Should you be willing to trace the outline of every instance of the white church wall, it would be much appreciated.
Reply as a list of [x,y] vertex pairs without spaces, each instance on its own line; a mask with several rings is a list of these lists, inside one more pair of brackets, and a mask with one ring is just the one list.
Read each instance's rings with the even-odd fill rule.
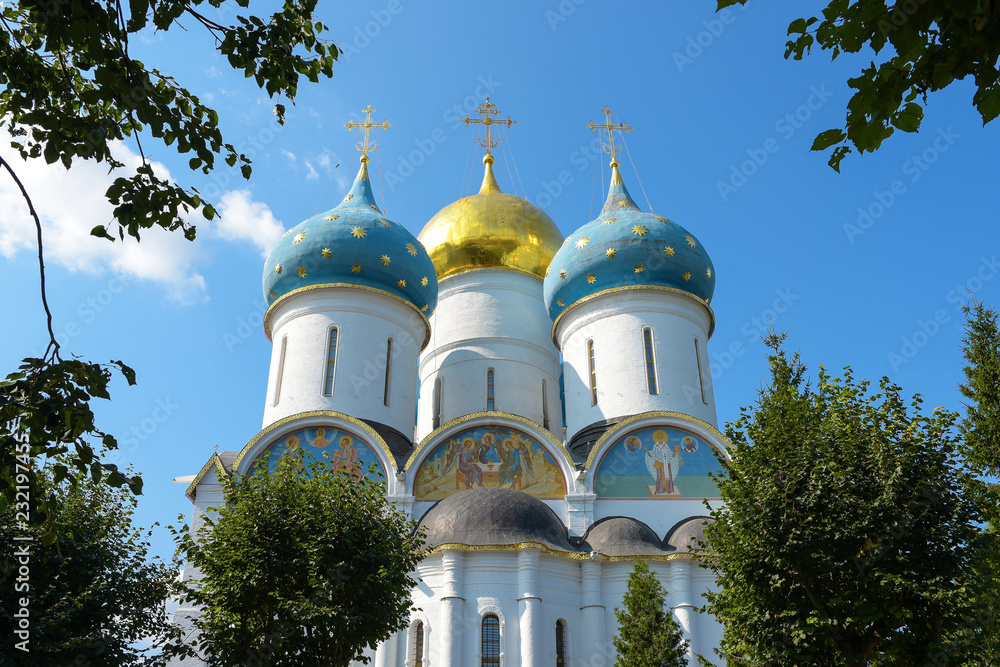
[[594,522],[613,516],[625,516],[637,519],[650,527],[661,540],[677,523],[693,516],[703,516],[709,514],[701,499],[676,499],[664,500],[660,499],[640,500],[618,499],[597,499],[594,504]]
[[[711,322],[705,307],[687,296],[655,290],[637,289],[603,296],[574,307],[559,323],[557,335],[564,360],[564,375],[567,433],[569,438],[585,427],[598,421],[650,411],[677,411],[703,420],[715,426],[717,420],[706,341]],[[648,387],[643,330],[647,326],[652,332],[658,393],[651,394]],[[589,341],[593,341],[598,401],[591,404]]]
[[[551,323],[542,300],[542,283],[537,278],[504,270],[475,270],[449,277],[440,283],[438,307],[431,317],[431,340],[420,361],[420,396],[417,424],[417,438],[422,439],[435,428],[435,380],[441,378],[440,425],[464,415],[485,411],[487,407],[487,370],[493,368],[496,388],[495,410],[518,414],[543,426],[547,415],[551,430],[560,431],[562,422],[559,394],[559,355],[550,338]],[[543,380],[545,384],[545,400],[541,397]]]
[[[417,359],[427,331],[424,321],[412,307],[389,296],[354,288],[326,288],[306,291],[281,301],[270,314],[273,346],[263,423],[265,427],[287,416],[313,410],[336,410],[358,418],[370,419],[391,426],[409,437],[413,434],[413,419],[416,401]],[[324,395],[331,326],[338,329],[335,373],[332,395]],[[390,362],[388,406],[384,398],[387,340],[393,340]],[[284,363],[280,365],[284,347]]]

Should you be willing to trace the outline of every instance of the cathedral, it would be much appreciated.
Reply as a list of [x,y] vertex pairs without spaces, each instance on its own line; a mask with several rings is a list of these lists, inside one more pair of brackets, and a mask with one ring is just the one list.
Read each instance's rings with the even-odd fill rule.
[[[410,624],[370,654],[376,667],[613,665],[616,618],[635,560],[645,560],[669,593],[667,602],[689,641],[690,665],[696,652],[711,658],[722,637],[721,624],[697,610],[714,579],[693,557],[707,520],[704,500],[719,500],[711,475],[729,444],[718,430],[706,342],[713,334],[715,270],[706,250],[691,232],[669,219],[639,209],[619,172],[615,134],[632,129],[605,112],[607,123],[588,126],[607,133],[612,179],[599,216],[565,237],[549,215],[524,199],[502,192],[493,174],[494,125],[505,124],[487,98],[476,120],[485,133],[482,185],[478,193],[445,205],[415,238],[404,226],[385,217],[375,202],[368,171],[369,129],[389,125],[370,121],[347,125],[365,128],[360,170],[341,203],[287,231],[263,266],[263,289],[268,303],[263,332],[273,344],[262,428],[241,450],[213,453],[186,492],[194,507],[191,528],[196,534],[208,508],[223,503],[219,476],[247,473],[266,451],[275,458],[291,450],[330,458],[333,466],[374,466],[389,500],[426,530],[425,553],[417,570]],[[174,618],[186,624],[197,610],[181,607]],[[185,580],[199,576],[185,567]]]

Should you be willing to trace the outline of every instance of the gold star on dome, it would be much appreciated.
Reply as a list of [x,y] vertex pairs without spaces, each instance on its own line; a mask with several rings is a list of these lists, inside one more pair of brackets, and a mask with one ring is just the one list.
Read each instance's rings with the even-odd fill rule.
[[655,216],[655,220],[656,219],[661,222],[666,223],[670,222],[665,218],[661,216]]
[[687,236],[685,238],[688,245],[693,248],[697,245],[695,239],[689,235],[685,235]]
[[712,277],[712,273],[711,268],[709,268],[706,270],[706,274],[708,278],[710,278]]
[[323,258],[327,258],[331,257],[332,251],[328,248],[323,248],[321,252]]
[[338,219],[340,215],[329,215],[325,217],[326,222],[327,221],[333,221]]
[[580,238],[574,245],[579,249],[584,249],[589,242],[589,237],[584,236]]
[[299,232],[293,239],[293,244],[297,244],[301,242],[305,237],[306,236],[305,232]]
[[641,263],[640,263],[635,266],[634,272],[637,274],[642,274],[646,269],[646,267]]
[[544,275],[544,277],[547,277],[549,274],[551,270],[551,264],[547,266]]
[[289,229],[283,234],[282,238],[283,238],[292,232],[292,229]]
[[612,248],[608,248],[605,253],[608,258],[613,258],[615,257],[617,253],[616,249]]
[[557,300],[557,305],[563,307],[561,306],[565,306],[565,303],[561,300]]
[[417,251],[415,247],[412,243],[406,243],[406,249],[409,254],[413,256],[417,256]]
[[352,199],[353,198],[353,194],[347,194],[344,199],[343,201],[348,201]]
[[362,267],[358,264],[354,264],[351,268],[352,273],[360,273]]
[[269,295],[271,298],[275,298],[276,296],[276,294],[274,290],[271,290],[269,291]]
[[390,264],[391,260],[389,256],[387,255],[382,255],[380,260],[383,265],[387,265]]
[[421,286],[427,286],[428,284],[428,279],[426,276],[421,278]]
[[691,273],[690,272],[686,272],[682,275],[682,279],[685,281],[689,281],[691,277]]
[[616,218],[612,217],[604,220],[603,224],[606,225],[610,225],[616,222]]
[[628,200],[624,199],[618,202],[617,206],[620,208],[627,208],[632,206],[632,205]]
[[397,282],[397,286],[400,288],[404,288],[406,287],[406,283],[405,279],[401,279]]
[[275,266],[275,273],[277,274],[281,274],[283,269],[282,270],[282,266],[280,263]]
[[379,208],[374,204],[371,204],[370,207],[377,212],[380,212]]
[[567,276],[567,271],[565,270],[560,270],[559,275],[560,279],[565,280]]
[[351,229],[351,234],[356,238],[364,238],[368,232],[361,227],[357,226]]
[[421,309],[422,312],[424,312],[429,308],[429,304],[425,304]]
[[672,247],[668,246],[664,248],[664,254],[668,257],[673,257],[675,253],[675,251]]
[[299,268],[298,266],[297,272],[299,277],[306,277],[307,273],[305,268],[300,266]]
[[387,220],[383,219],[379,221],[380,225],[387,228],[391,228],[391,225]]
[[638,224],[633,226],[632,230],[635,235],[640,237],[645,235],[649,230],[643,225]]
[[591,284],[595,283],[596,281],[596,277],[592,274],[588,274],[587,278],[587,282]]

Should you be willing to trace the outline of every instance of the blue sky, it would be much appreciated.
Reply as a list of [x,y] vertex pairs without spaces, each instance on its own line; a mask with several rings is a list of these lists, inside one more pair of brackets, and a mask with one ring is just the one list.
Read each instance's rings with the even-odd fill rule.
[[[498,155],[499,184],[543,207],[567,235],[598,214],[608,177],[607,156],[595,154],[594,135],[584,127],[607,104],[632,127],[622,173],[635,199],[694,232],[713,259],[718,280],[713,303],[718,326],[709,345],[720,424],[737,419],[740,406],[751,405],[767,372],[760,332],[769,316],[810,366],[853,367],[858,377],[889,376],[909,393],[922,392],[928,407],[960,408],[962,317],[956,302],[972,289],[976,298],[1000,304],[995,182],[998,123],[984,128],[971,103],[971,81],[930,96],[921,133],[895,135],[876,154],[846,159],[838,176],[810,146],[816,133],[841,125],[850,92],[845,82],[873,57],[817,54],[801,62],[783,60],[786,26],[803,11],[757,2],[719,18],[712,2],[626,4],[598,2],[423,3],[379,0],[369,3],[320,3],[318,12],[345,53],[330,80],[302,86],[285,128],[275,125],[270,101],[210,50],[210,42],[196,31],[145,35],[133,48],[147,64],[161,67],[219,111],[226,137],[254,159],[254,174],[249,184],[223,169],[210,178],[186,170],[187,159],[147,139],[143,148],[179,181],[213,196],[224,213],[222,223],[200,226],[198,243],[151,232],[138,247],[86,239],[86,230],[109,219],[99,199],[108,179],[101,167],[79,166],[69,173],[35,164],[20,167],[47,227],[49,294],[63,351],[94,360],[122,359],[137,370],[138,387],[115,384],[112,403],[98,402],[100,424],[123,444],[121,458],[144,475],[146,490],[135,521],[170,523],[191,507],[172,477],[196,473],[214,450],[239,450],[261,427],[270,345],[262,332],[261,268],[266,252],[284,230],[338,202],[358,167],[353,138],[342,125],[371,103],[392,125],[373,160],[373,182],[387,214],[416,233],[441,208],[479,186],[481,150],[472,145],[473,132],[457,122],[486,96],[517,121]],[[9,183],[0,184],[0,278],[8,284],[0,366],[9,370],[45,345],[30,222]],[[154,551],[167,557],[173,548],[165,529],[155,533]]]

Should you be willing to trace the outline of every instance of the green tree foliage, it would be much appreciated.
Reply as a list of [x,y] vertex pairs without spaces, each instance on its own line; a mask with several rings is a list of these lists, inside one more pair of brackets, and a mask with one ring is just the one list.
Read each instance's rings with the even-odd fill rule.
[[[13,137],[11,145],[24,158],[40,158],[70,167],[81,159],[106,163],[116,177],[105,195],[114,208],[114,227],[97,226],[90,233],[111,240],[129,235],[138,240],[142,230],[155,227],[180,231],[191,240],[196,229],[187,216],[197,209],[209,220],[216,214],[212,205],[201,198],[197,190],[157,176],[145,155],[142,140],[150,138],[190,157],[189,168],[208,174],[215,168],[217,156],[250,178],[251,161],[223,139],[217,114],[168,74],[147,66],[130,54],[130,39],[144,29],[165,33],[198,25],[212,36],[216,50],[273,98],[294,102],[301,77],[313,82],[331,75],[338,49],[320,37],[326,26],[312,19],[317,0],[289,0],[267,18],[245,12],[250,0],[225,4],[234,21],[225,25],[212,18],[224,0],[98,0],[90,3],[67,0],[20,0],[0,4],[0,127]],[[52,317],[46,298],[41,224],[28,193],[9,161],[0,156],[0,165],[20,188],[36,226],[43,307],[47,317],[49,343],[43,357],[25,359],[19,370],[0,382],[0,511],[14,501],[17,464],[14,454],[25,437],[29,443],[28,458],[39,462],[68,451],[72,455],[52,471],[57,480],[79,481],[84,475],[141,493],[139,476],[126,477],[96,457],[92,441],[100,441],[104,449],[115,449],[118,443],[95,425],[90,403],[94,398],[107,398],[111,371],[116,368],[134,385],[134,373],[120,361],[104,364],[62,359],[52,328]],[[112,141],[134,140],[142,160],[131,173],[112,153]],[[48,522],[48,540],[54,533],[42,488],[37,488],[31,523]],[[284,121],[285,105],[274,104],[279,123]]]
[[[163,664],[152,652],[139,648],[148,637],[163,641],[176,634],[167,617],[165,603],[177,571],[165,563],[149,557],[149,533],[133,528],[130,521],[136,505],[135,497],[124,488],[115,489],[83,479],[76,486],[55,483],[48,471],[38,476],[38,486],[47,489],[57,502],[54,518],[57,539],[46,544],[39,540],[39,529],[27,528],[12,506],[0,512],[0,542],[5,546],[0,559],[0,580],[4,591],[0,598],[0,629],[5,639],[0,646],[0,664],[27,667],[50,667],[54,665],[150,666]],[[27,601],[28,637],[18,636],[22,600]],[[15,646],[26,638],[26,653]]]
[[974,570],[976,574],[977,616],[966,635],[972,640],[977,664],[1000,665],[1000,480],[1000,361],[1000,329],[996,310],[976,301],[965,307],[966,329],[964,344],[966,383],[961,386],[961,392],[968,401],[961,427],[963,442],[962,453],[975,475],[969,479],[969,492],[982,511],[986,525],[979,538]]
[[832,666],[956,664],[945,641],[964,626],[971,606],[966,588],[978,513],[964,494],[965,477],[955,461],[958,445],[952,433],[958,415],[941,409],[922,415],[919,395],[907,407],[898,387],[883,377],[878,393],[870,394],[868,381],[855,381],[848,367],[842,379],[829,376],[821,366],[815,390],[804,380],[805,368],[797,353],[790,357],[782,347],[784,335],[769,335],[771,379],[754,408],[743,408],[740,418],[726,429],[735,451],[717,480],[724,506],[713,511],[706,535],[715,556],[706,562],[718,578],[719,591],[708,596],[709,608],[725,625],[722,652],[731,666],[748,664]]
[[[816,137],[812,150],[824,150],[834,146],[829,159],[830,166],[839,171],[841,161],[853,148],[862,153],[875,150],[897,130],[916,133],[920,126],[928,93],[943,89],[957,81],[972,76],[976,91],[972,100],[985,125],[1000,114],[1000,8],[987,0],[909,0],[857,2],[846,0],[829,0],[819,16],[796,19],[789,24],[785,58],[802,59],[816,43],[822,50],[830,50],[834,60],[842,53],[874,52],[875,58],[847,83],[855,91],[848,104],[844,128],[826,130]],[[748,0],[717,0],[721,9]]]
[[386,500],[384,481],[344,473],[334,474],[327,463],[285,456],[269,474],[266,459],[247,476],[223,479],[226,503],[195,537],[184,527],[178,533],[179,548],[188,565],[204,574],[199,583],[189,582],[182,595],[199,607],[197,653],[211,665],[225,666],[250,664],[265,667],[313,665],[347,666],[352,660],[364,660],[361,653],[407,625],[414,582],[410,575],[420,560],[421,535],[414,533],[417,522],[409,521]]
[[623,600],[624,608],[617,608],[615,612],[619,625],[619,633],[612,639],[618,655],[614,667],[687,667],[686,654],[688,643],[683,637],[683,632],[670,610],[665,607],[666,593],[644,560],[636,561],[633,572],[629,576],[628,587]]

